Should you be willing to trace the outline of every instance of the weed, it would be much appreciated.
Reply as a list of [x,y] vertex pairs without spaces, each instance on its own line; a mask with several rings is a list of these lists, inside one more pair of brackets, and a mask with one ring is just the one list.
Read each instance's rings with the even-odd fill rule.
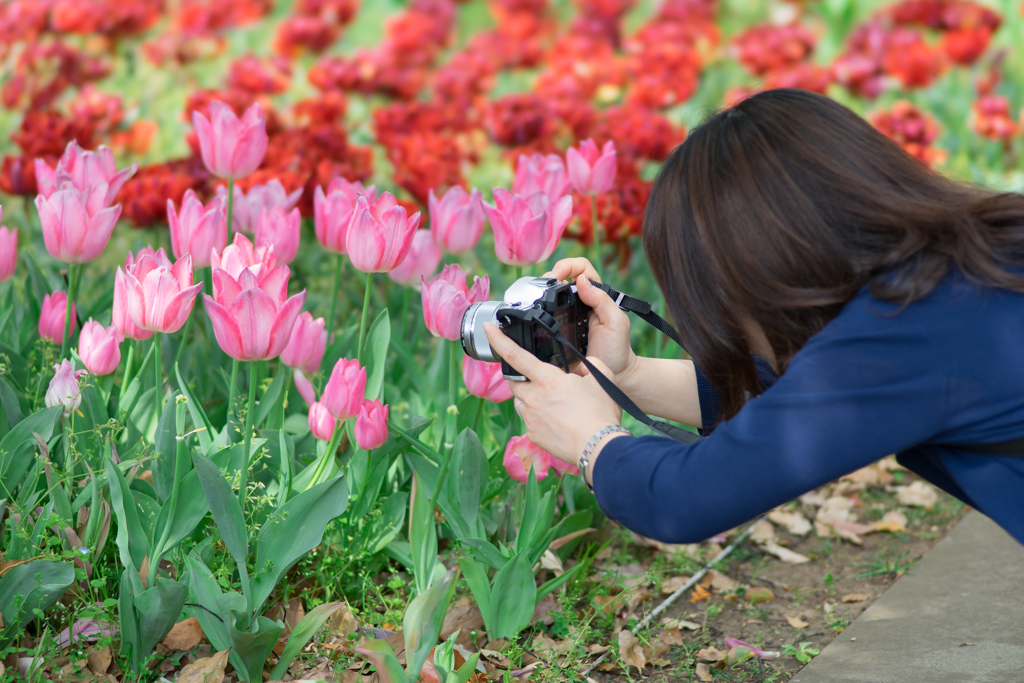
[[783,656],[792,656],[802,663],[807,663],[820,653],[819,649],[812,648],[810,642],[801,642],[799,647],[789,644],[784,645],[781,652]]
[[909,552],[902,552],[895,556],[878,554],[875,559],[867,563],[858,565],[865,568],[865,571],[855,574],[853,578],[872,578],[886,576],[896,576],[897,574],[909,572],[915,561],[909,558]]

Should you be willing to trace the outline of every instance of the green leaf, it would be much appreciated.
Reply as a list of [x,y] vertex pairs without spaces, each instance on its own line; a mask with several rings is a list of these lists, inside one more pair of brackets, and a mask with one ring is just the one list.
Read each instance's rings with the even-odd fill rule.
[[353,507],[350,513],[351,518],[359,519],[367,515],[378,499],[380,491],[390,465],[389,458],[379,456],[375,450],[370,458],[368,469],[357,496],[353,496]]
[[494,578],[490,609],[491,618],[488,633],[491,638],[505,638],[512,639],[528,626],[535,608],[537,591],[532,570],[525,554],[520,553],[502,567]]
[[[161,549],[164,554],[172,549],[184,539],[192,533],[210,509],[204,492],[199,482],[197,471],[193,469],[184,476],[180,484],[178,502],[166,542],[166,547]],[[167,521],[170,505],[166,503],[161,509],[155,527],[157,531],[154,537],[159,538]]]
[[454,567],[449,570],[427,590],[423,592],[410,603],[403,619],[403,628],[406,651],[407,669],[411,678],[418,675],[429,655],[436,645],[449,604],[454,594],[459,568]]
[[422,593],[429,588],[438,552],[434,512],[430,507],[430,490],[425,487],[418,473],[414,473],[410,503],[410,511],[409,536],[414,566],[414,576],[417,592]]
[[60,405],[38,411],[20,422],[0,440],[0,497],[12,499],[14,490],[33,461],[32,454],[36,447],[35,432],[45,441],[49,441],[63,409]]
[[179,387],[188,400],[187,406],[193,423],[198,431],[197,435],[199,439],[202,452],[207,453],[216,435],[208,418],[205,412],[187,384],[183,380],[176,364],[175,369]]
[[538,604],[542,599],[575,576],[586,563],[579,563],[574,566],[559,576],[553,578],[543,584],[537,589],[536,598]]
[[336,477],[299,494],[274,511],[262,525],[257,543],[256,558],[256,573],[253,579],[253,603],[249,608],[257,613],[282,575],[304,555],[320,545],[327,525],[345,511],[348,501],[348,489],[344,477]]
[[199,621],[204,633],[216,650],[220,651],[231,647],[231,640],[227,629],[226,618],[230,618],[230,612],[220,610],[221,591],[211,572],[201,560],[191,556],[185,556],[189,569],[188,574],[190,590],[189,602],[201,606],[193,608],[193,613]]
[[482,653],[477,652],[467,658],[464,664],[455,673],[454,677],[448,681],[450,683],[466,683],[476,670],[476,667]]
[[134,605],[135,598],[143,589],[137,570],[134,566],[129,565],[122,571],[118,599],[118,606],[120,646],[120,654],[130,660],[134,664],[136,658],[133,653],[140,649],[139,642],[139,630]]
[[154,486],[156,490],[158,501],[162,504],[168,500],[173,486],[177,435],[175,422],[176,402],[175,397],[179,394],[175,392],[167,402],[161,415],[155,437],[155,450],[157,457],[151,465]]
[[458,563],[462,570],[465,579],[475,599],[485,621],[486,630],[490,631],[490,603],[491,595],[490,584],[485,571],[476,561],[466,556],[459,559]]
[[260,399],[255,416],[254,428],[260,428],[264,423],[271,411],[275,406],[279,406],[279,398],[281,397],[285,383],[290,376],[290,373],[284,372],[279,372],[270,385],[267,390]]
[[20,404],[13,387],[2,377],[0,377],[0,404],[2,404],[8,420],[9,427],[13,429],[23,418]]
[[134,601],[134,606],[138,620],[138,635],[139,649],[132,653],[139,669],[160,640],[167,634],[177,621],[186,600],[187,588],[185,584],[174,580],[157,578],[154,586],[137,596]]
[[140,567],[148,552],[148,540],[140,519],[135,499],[118,467],[108,458],[106,462],[107,477],[111,494],[111,503],[117,522],[117,533],[115,541],[119,550],[122,567]]
[[413,677],[407,677],[392,648],[385,640],[370,640],[360,647],[354,648],[354,651],[366,659],[377,668],[382,683],[407,683],[410,679],[414,681],[419,679],[419,672]]
[[344,606],[344,602],[331,602],[319,605],[314,608],[299,621],[293,629],[287,641],[281,656],[277,664],[269,676],[272,681],[282,679],[289,665],[293,659],[331,616],[340,608]]
[[385,498],[380,517],[375,526],[375,534],[369,546],[371,553],[375,554],[379,552],[395,538],[401,529],[405,519],[406,505],[408,493],[402,491],[398,491]]
[[193,451],[192,456],[198,478],[208,503],[217,527],[229,552],[240,568],[245,566],[248,555],[248,536],[242,511],[238,499],[216,465],[209,459]]
[[367,381],[365,395],[366,400],[372,400],[380,397],[383,384],[391,333],[390,318],[386,308],[377,316],[368,333],[366,341],[369,354],[366,362],[367,374]]
[[483,539],[469,538],[464,538],[459,540],[464,546],[469,548],[476,557],[487,564],[497,569],[504,567],[509,558],[491,543]]
[[460,514],[465,528],[474,529],[479,515],[479,507],[487,485],[489,464],[479,437],[471,429],[466,429],[457,438],[452,456],[451,469],[446,481],[449,504]]
[[[283,626],[265,617],[261,616],[256,619],[252,630],[240,631],[233,623],[229,628],[232,644],[232,650],[229,658],[234,666],[236,671],[242,680],[262,682],[262,674],[266,661],[278,639]],[[244,615],[233,613],[236,620],[240,617],[244,619]]]
[[63,562],[39,559],[12,568],[0,580],[0,610],[6,624],[17,623],[19,630],[36,617],[32,610],[46,610],[61,597],[75,580],[74,565],[69,562]]
[[535,476],[533,465],[531,464],[530,470],[527,476],[525,496],[525,501],[523,505],[523,511],[518,532],[515,539],[514,548],[515,552],[522,552],[528,548],[533,532],[540,515],[539,504],[539,484]]

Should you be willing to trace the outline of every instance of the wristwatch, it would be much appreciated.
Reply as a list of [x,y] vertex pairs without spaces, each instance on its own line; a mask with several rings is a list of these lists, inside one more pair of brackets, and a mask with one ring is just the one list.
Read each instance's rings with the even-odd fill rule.
[[601,429],[593,435],[586,445],[578,461],[578,467],[581,477],[589,490],[593,492],[593,486],[591,482],[587,482],[585,474],[587,468],[590,464],[590,457],[594,449],[601,440],[607,435],[611,433],[624,433],[632,437],[632,433],[628,429],[621,425],[612,425]]

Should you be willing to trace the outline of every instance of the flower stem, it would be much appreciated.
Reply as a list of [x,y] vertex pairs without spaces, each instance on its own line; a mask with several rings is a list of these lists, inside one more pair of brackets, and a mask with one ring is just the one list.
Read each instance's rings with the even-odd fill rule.
[[458,351],[459,343],[454,341],[449,341],[450,353],[449,382],[449,406],[457,406],[458,370]]
[[237,387],[237,379],[240,362],[236,359],[233,359],[229,390],[229,398],[227,414],[229,418],[234,407]]
[[363,307],[360,324],[357,358],[363,363],[363,354],[367,331],[367,325],[372,284],[373,276],[373,272],[366,273],[366,280]]
[[173,366],[177,367],[182,355],[184,349],[188,341],[195,311],[193,309],[190,313],[185,323],[183,330],[181,339],[174,360]]
[[148,587],[153,588],[161,558],[168,548],[166,547],[178,503],[180,488],[180,483],[185,474],[186,461],[188,454],[184,433],[186,403],[179,397],[179,402],[176,406],[176,450],[172,490],[169,502],[169,513],[154,554],[151,560]]
[[523,275],[523,267],[521,266],[516,266],[515,269],[515,280],[519,280]]
[[159,423],[162,412],[162,399],[163,395],[162,386],[161,366],[162,360],[162,333],[156,333],[153,337],[153,342],[155,346],[154,368],[155,388],[155,395],[154,400],[157,425],[157,432],[159,429]]
[[457,372],[459,343],[449,340],[450,353],[449,374],[449,405],[446,415],[443,455],[444,457],[435,489],[432,495],[429,509],[433,510],[448,471],[456,439],[458,410],[457,405],[458,371]]
[[307,485],[306,490],[318,484],[323,474],[328,468],[337,450],[344,428],[344,421],[337,420],[331,439],[328,444],[322,458],[312,466],[316,468]]
[[239,502],[244,514],[251,444],[255,406],[255,392],[257,381],[257,363],[250,360],[250,380],[248,394],[248,403],[244,431],[243,463],[240,475]]
[[592,219],[592,230],[593,236],[591,256],[591,261],[595,268],[600,269],[601,265],[601,247],[597,205],[596,199],[596,195],[591,195]]
[[124,374],[119,394],[119,400],[118,405],[120,406],[123,401],[124,394],[131,379],[131,373],[133,369],[136,351],[136,343],[131,340],[129,340],[127,357]]
[[227,202],[227,212],[226,216],[227,226],[227,243],[232,244],[231,234],[233,223],[232,224],[233,214],[233,199],[234,181],[233,177],[228,179]]
[[[283,396],[281,402],[281,427],[282,429],[286,415],[286,409],[292,382],[292,378],[286,375],[285,381],[285,385],[283,388]],[[289,373],[289,369],[284,366],[283,362],[279,361],[279,372]]]
[[76,273],[78,266],[75,264],[70,264],[68,274],[68,286],[63,335],[61,347],[61,358],[67,358],[70,345],[73,300],[75,295]]
[[330,312],[327,328],[329,342],[334,332],[334,327],[338,295],[340,288],[340,281],[343,262],[343,254],[336,254],[336,262]]

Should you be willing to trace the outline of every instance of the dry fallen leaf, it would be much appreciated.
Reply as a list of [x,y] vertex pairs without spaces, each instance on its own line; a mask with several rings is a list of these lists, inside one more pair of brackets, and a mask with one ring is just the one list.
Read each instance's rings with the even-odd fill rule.
[[670,577],[662,583],[661,593],[665,594],[671,594],[678,590],[688,582],[691,577],[685,576],[677,576],[675,577]]
[[704,663],[698,663],[695,668],[695,672],[699,680],[707,682],[713,680],[710,670],[708,665]]
[[669,646],[680,646],[683,644],[683,640],[681,632],[677,627],[672,629],[666,629],[661,632],[658,637],[658,641]]
[[216,653],[211,657],[199,659],[193,663],[185,666],[177,679],[177,683],[222,683],[230,649]]
[[797,616],[790,616],[786,615],[785,617],[787,621],[792,628],[798,629],[802,629],[807,628],[810,624]]
[[790,533],[797,536],[803,536],[810,532],[812,528],[811,524],[801,512],[779,509],[771,511],[768,515],[768,519],[772,522],[784,528]]
[[746,599],[752,603],[767,602],[775,599],[774,593],[769,589],[765,587],[753,587],[747,589],[745,593]]
[[711,594],[707,589],[700,585],[697,585],[693,590],[690,600],[691,603],[694,603],[710,598]]
[[784,562],[792,564],[799,564],[809,562],[809,558],[793,551],[782,547],[775,543],[768,543],[762,547],[767,552],[777,557]]
[[851,603],[867,601],[871,598],[871,594],[855,593],[852,593],[841,596],[841,601],[844,603]]
[[460,635],[467,634],[471,631],[482,631],[484,627],[483,618],[478,606],[470,604],[454,606],[446,615],[441,630],[440,636],[444,641],[456,631],[461,631]]
[[623,662],[629,666],[633,666],[642,671],[645,667],[647,662],[641,646],[639,642],[633,634],[626,630],[621,630],[618,635],[619,654]]
[[198,646],[204,636],[203,631],[196,617],[190,617],[175,624],[170,631],[161,642],[169,651],[188,651]]
[[921,481],[916,481],[908,486],[895,487],[896,493],[896,501],[902,505],[921,507],[930,509],[938,500],[938,496],[934,487]]
[[721,592],[725,592],[733,590],[739,585],[736,581],[715,569],[711,569],[708,573],[710,580],[710,585],[713,589]]
[[0,577],[2,577],[14,568],[20,565],[25,564],[34,560],[49,557],[45,555],[40,555],[35,557],[5,561],[0,561]]
[[895,533],[905,531],[908,520],[906,516],[897,510],[890,510],[884,514],[881,520],[870,524],[877,531]]
[[540,563],[543,568],[551,570],[557,577],[564,573],[564,567],[560,558],[549,548],[544,552]]
[[766,519],[760,519],[755,523],[749,539],[757,543],[766,543],[775,539],[775,532],[774,527],[771,522]]
[[346,603],[341,606],[330,616],[327,622],[327,626],[329,630],[347,636],[355,632],[358,628],[358,623]]
[[702,649],[697,654],[698,661],[712,663],[720,661],[724,659],[727,654],[712,646]]
[[112,654],[109,646],[90,652],[87,659],[87,665],[89,670],[94,674],[98,676],[105,675],[112,661]]

